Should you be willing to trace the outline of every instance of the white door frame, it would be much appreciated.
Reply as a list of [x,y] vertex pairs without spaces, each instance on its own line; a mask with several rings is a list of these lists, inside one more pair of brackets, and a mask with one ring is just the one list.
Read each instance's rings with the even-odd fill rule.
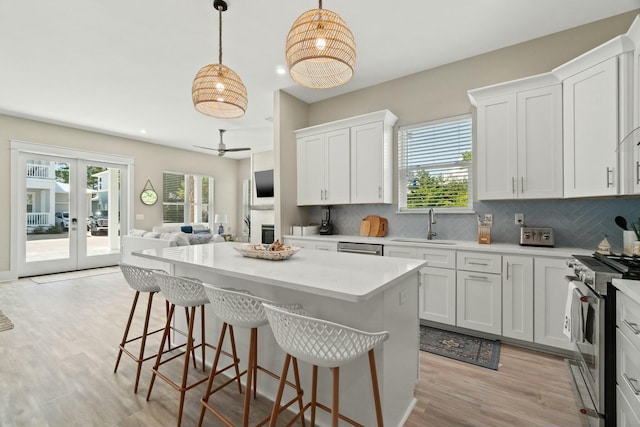
[[25,230],[18,230],[20,207],[18,203],[21,186],[20,181],[25,178],[20,176],[19,157],[20,153],[54,156],[83,161],[118,164],[117,165],[126,166],[126,175],[121,178],[126,183],[122,190],[122,205],[127,207],[126,214],[121,216],[121,230],[128,230],[129,224],[133,224],[133,191],[134,159],[129,157],[80,150],[16,140],[10,140],[11,160],[11,230],[10,255],[10,271],[1,274],[0,280],[14,280],[18,278],[18,244],[19,234]]

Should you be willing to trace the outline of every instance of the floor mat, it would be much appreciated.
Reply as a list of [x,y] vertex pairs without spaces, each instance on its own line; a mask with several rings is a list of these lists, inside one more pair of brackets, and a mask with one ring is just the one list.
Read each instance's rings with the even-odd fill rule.
[[420,350],[432,353],[491,369],[498,370],[500,351],[500,341],[474,337],[459,333],[447,331],[421,325],[420,328]]
[[0,311],[0,332],[12,329],[14,328],[14,325],[8,317],[6,316]]

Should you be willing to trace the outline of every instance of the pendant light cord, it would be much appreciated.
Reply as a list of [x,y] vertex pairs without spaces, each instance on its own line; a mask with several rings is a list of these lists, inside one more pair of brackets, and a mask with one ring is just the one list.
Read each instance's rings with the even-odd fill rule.
[[219,64],[222,64],[222,7],[221,5],[218,9],[219,13]]

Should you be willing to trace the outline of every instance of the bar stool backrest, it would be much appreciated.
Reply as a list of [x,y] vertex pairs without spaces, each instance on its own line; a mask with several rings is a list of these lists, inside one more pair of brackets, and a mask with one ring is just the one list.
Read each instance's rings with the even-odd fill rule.
[[203,283],[205,291],[215,315],[224,322],[234,326],[248,328],[254,328],[268,324],[268,322],[265,311],[262,304],[267,303],[275,306],[284,307],[290,310],[299,310],[303,307],[297,304],[279,304],[257,296],[253,295],[249,291],[218,287],[207,283]]
[[363,331],[335,323],[319,319],[303,314],[296,313],[268,304],[264,304],[265,311],[277,343],[287,353],[301,360],[317,366],[331,368],[340,366],[351,360],[356,359],[387,339],[389,335],[387,331],[372,333]]
[[156,282],[153,272],[157,270],[140,267],[124,263],[120,263],[119,265],[125,279],[130,287],[135,290],[141,292],[159,292],[160,289]]
[[197,279],[189,278],[178,276],[170,275],[163,272],[154,271],[154,275],[157,284],[160,288],[161,293],[165,299],[176,306],[191,307],[207,304],[209,301],[206,295],[201,281]]

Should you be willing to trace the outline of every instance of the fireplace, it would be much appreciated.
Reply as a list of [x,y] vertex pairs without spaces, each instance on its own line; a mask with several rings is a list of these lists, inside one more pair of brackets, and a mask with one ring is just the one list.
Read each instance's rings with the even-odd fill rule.
[[273,224],[262,224],[261,227],[261,243],[265,244],[269,244],[274,242],[274,236],[275,228]]

